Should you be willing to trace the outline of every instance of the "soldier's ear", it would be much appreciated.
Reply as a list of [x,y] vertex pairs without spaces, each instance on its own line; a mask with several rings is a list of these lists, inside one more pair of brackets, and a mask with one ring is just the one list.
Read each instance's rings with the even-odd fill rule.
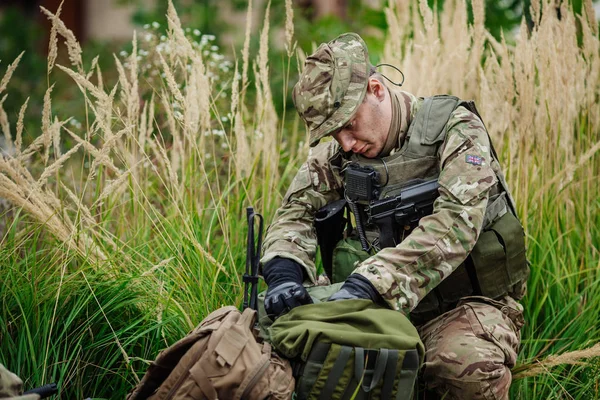
[[368,86],[367,88],[369,93],[372,93],[379,101],[383,101],[385,99],[386,93],[385,87],[382,82],[378,79],[374,77],[370,77],[368,82]]

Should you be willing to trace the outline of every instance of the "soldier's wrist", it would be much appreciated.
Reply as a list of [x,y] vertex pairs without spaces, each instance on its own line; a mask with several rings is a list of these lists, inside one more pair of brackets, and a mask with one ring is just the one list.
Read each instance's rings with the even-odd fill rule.
[[304,281],[304,268],[300,264],[293,260],[279,257],[275,257],[263,266],[263,276],[268,286],[276,286],[286,282],[292,282],[300,284]]

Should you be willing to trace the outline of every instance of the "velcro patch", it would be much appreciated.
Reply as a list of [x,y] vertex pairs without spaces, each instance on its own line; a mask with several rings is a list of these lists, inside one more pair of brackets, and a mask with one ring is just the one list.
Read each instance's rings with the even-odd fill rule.
[[480,166],[483,164],[483,158],[481,157],[480,156],[467,154],[466,157],[465,161],[470,164]]

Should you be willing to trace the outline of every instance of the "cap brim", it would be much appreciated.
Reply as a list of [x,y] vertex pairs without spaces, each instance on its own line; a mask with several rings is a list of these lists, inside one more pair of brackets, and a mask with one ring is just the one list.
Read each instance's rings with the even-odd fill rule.
[[[337,110],[333,112],[331,116],[325,120],[322,124],[310,131],[310,146],[313,147],[317,145],[321,139],[331,134],[345,125],[356,113],[363,101],[367,90],[368,78],[364,78],[362,82],[351,82],[348,88],[347,93],[341,105]],[[359,94],[358,98],[350,98],[357,93]],[[366,77],[367,64],[365,64],[365,75]]]

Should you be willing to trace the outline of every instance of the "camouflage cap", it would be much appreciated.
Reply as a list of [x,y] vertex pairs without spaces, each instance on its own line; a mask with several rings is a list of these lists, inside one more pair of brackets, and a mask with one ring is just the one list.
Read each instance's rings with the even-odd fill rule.
[[293,100],[297,110],[308,126],[310,138],[310,146],[315,146],[319,140],[345,125],[353,116],[362,102],[365,96],[371,64],[369,63],[367,46],[357,33],[344,33],[328,43],[322,43],[315,53],[307,57],[299,82],[295,85],[292,94]]
[[4,399],[23,400],[39,400],[40,396],[36,394],[22,395],[22,389],[23,383],[19,377],[5,368],[1,363],[0,366],[0,398]]

